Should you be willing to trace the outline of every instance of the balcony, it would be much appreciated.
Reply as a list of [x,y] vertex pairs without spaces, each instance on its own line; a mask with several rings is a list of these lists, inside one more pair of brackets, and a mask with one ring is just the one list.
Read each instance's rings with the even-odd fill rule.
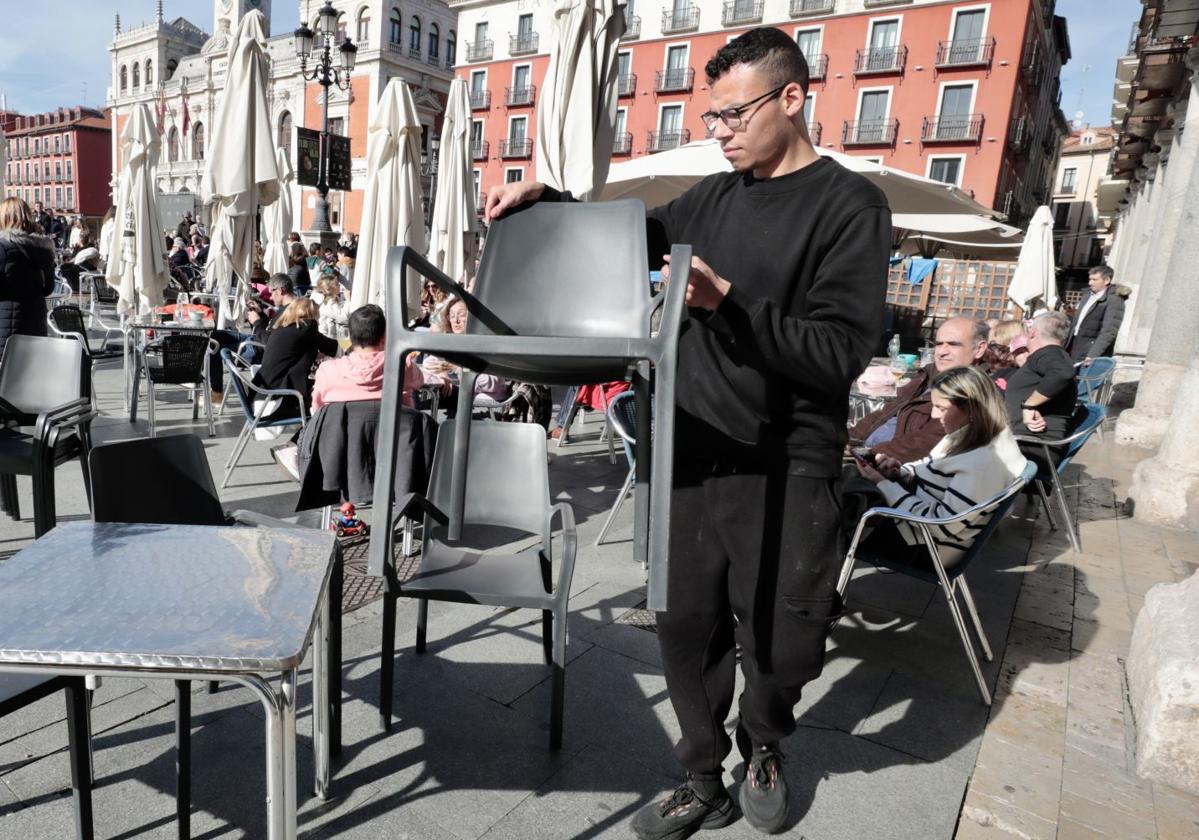
[[467,60],[469,62],[489,60],[493,58],[494,50],[494,45],[492,40],[481,40],[475,42],[466,44]]
[[631,154],[632,148],[632,134],[627,132],[622,133],[617,133],[614,138],[612,155],[616,156],[626,156]]
[[819,54],[808,59],[809,75],[811,80],[823,80],[826,75],[829,58],[827,54]]
[[658,131],[648,132],[647,151],[652,154],[677,148],[690,142],[690,132],[687,128],[682,130]]
[[639,39],[641,32],[641,18],[637,15],[628,15],[626,6],[625,19],[626,28],[624,33],[621,37],[621,40],[628,40]]
[[843,146],[884,145],[894,145],[899,121],[895,119],[877,119],[861,121],[844,121],[841,141]]
[[1040,86],[1043,67],[1040,47],[1038,41],[1027,42],[1021,62],[1021,73],[1027,85],[1032,88],[1036,88]]
[[865,9],[881,8],[900,5],[911,5],[915,0],[863,0],[863,5]]
[[513,107],[530,106],[534,104],[536,91],[535,85],[529,85],[524,87],[507,87],[505,90],[505,103],[507,107]]
[[977,40],[960,41],[939,41],[936,63],[937,68],[949,68],[979,66],[991,66],[996,43],[994,37]]
[[981,136],[984,117],[980,114],[940,116],[924,117],[921,137],[922,143],[955,142],[964,142],[977,143]]
[[722,15],[722,26],[732,26],[761,22],[763,15],[764,0],[732,0],[723,4]]
[[662,15],[661,34],[669,34],[697,30],[699,26],[700,14],[700,8],[694,5],[689,7],[664,9]]
[[469,92],[471,110],[482,110],[489,109],[491,104],[491,94],[490,90],[473,90]]
[[427,55],[426,62],[433,66],[440,66],[441,60],[439,55],[431,53]]
[[509,53],[513,56],[529,54],[538,52],[539,46],[539,33],[535,32],[523,32],[509,37]]
[[1063,183],[1055,193],[1056,196],[1075,196],[1077,193],[1077,188],[1076,183],[1071,183],[1069,184]]
[[692,90],[695,72],[690,66],[685,68],[672,68],[656,71],[655,90],[658,93],[686,92]]
[[1027,117],[1021,117],[1020,119],[1012,122],[1009,132],[1009,144],[1014,154],[1025,156],[1029,148],[1031,139],[1031,131]]
[[875,47],[856,50],[854,71],[855,75],[902,73],[906,64],[907,52],[906,46],[898,45],[891,47]]
[[835,10],[835,0],[790,0],[789,13],[792,18],[796,18],[830,14]]
[[617,82],[617,89],[618,97],[627,97],[635,95],[637,80],[636,74],[626,74],[628,75],[619,76]]
[[420,46],[413,46],[409,45],[407,52],[408,57],[415,60],[420,60],[422,52]]
[[513,138],[499,141],[499,155],[501,159],[527,159],[532,157],[533,141],[531,138]]
[[470,147],[471,160],[476,161],[486,161],[489,156],[489,141],[475,141]]
[[819,146],[822,138],[822,124],[819,122],[813,122],[808,126],[810,140],[813,146]]

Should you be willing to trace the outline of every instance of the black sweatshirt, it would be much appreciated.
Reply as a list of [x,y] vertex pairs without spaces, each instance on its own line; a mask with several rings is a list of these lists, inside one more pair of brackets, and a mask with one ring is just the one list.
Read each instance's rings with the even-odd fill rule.
[[1046,422],[1046,430],[1041,433],[1048,439],[1060,439],[1066,436],[1077,400],[1076,371],[1069,353],[1062,347],[1048,344],[1029,355],[1024,365],[1008,378],[1005,394],[1005,402],[1014,435],[1036,435],[1023,424],[1021,407],[1035,391],[1050,399],[1036,408]]
[[[850,386],[869,361],[881,335],[890,245],[890,212],[883,194],[866,179],[825,157],[795,172],[763,181],[749,174],[723,173],[709,176],[677,199],[647,213],[649,268],[659,268],[672,243],[691,244],[694,253],[732,286],[718,311],[691,309],[680,340],[676,407],[726,438],[790,460],[790,472],[815,477],[838,476],[846,430]],[[547,188],[545,198],[554,201],[558,194]]]

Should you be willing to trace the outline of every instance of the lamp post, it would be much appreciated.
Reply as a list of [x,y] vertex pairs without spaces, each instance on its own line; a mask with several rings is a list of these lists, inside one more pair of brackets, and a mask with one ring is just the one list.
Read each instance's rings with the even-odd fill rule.
[[[340,90],[348,90],[351,82],[350,78],[355,62],[357,49],[348,36],[338,45],[340,67],[333,65],[332,51],[337,32],[338,11],[326,0],[318,12],[315,34],[303,21],[294,32],[295,51],[300,62],[301,74],[305,80],[318,82],[324,89],[317,188],[319,195],[315,210],[313,230],[322,233],[332,233],[329,217],[328,193],[329,131],[329,100],[330,88],[335,86]],[[307,63],[313,53],[314,43],[319,38],[316,63],[311,72],[307,70]]]

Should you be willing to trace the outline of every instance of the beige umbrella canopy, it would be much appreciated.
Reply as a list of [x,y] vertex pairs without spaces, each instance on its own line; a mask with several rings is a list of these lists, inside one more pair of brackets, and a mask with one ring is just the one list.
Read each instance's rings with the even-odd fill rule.
[[162,253],[164,236],[159,215],[155,174],[160,152],[160,140],[148,105],[144,103],[135,107],[121,133],[122,165],[116,203],[114,238],[106,268],[106,281],[119,292],[117,310],[121,315],[146,313],[163,302],[163,292],[168,282],[169,273]]
[[443,121],[437,173],[438,177],[432,213],[428,259],[451,278],[461,282],[473,273],[473,237],[477,228],[473,177],[469,145],[469,131],[471,123],[469,100],[465,80],[456,77],[451,84]]
[[281,148],[277,152],[276,159],[280,185],[279,197],[275,202],[264,208],[262,213],[264,237],[266,241],[263,258],[265,269],[272,274],[288,272],[289,260],[287,238],[291,231],[293,220],[292,200],[290,187],[295,178],[286,150]]
[[1040,206],[1031,219],[1013,276],[1009,285],[1008,298],[1028,312],[1034,312],[1040,309],[1054,309],[1057,303],[1056,279],[1053,240],[1053,216],[1048,206]]
[[606,180],[612,151],[617,109],[618,46],[625,29],[624,7],[615,0],[555,0],[550,59],[539,100],[537,118],[537,179],[561,190],[568,190],[581,200],[598,199]]
[[[393,247],[407,245],[424,255],[426,246],[420,177],[420,149],[421,127],[410,90],[402,80],[393,77],[384,90],[368,133],[367,171],[368,179],[363,201],[362,220],[355,269],[355,278],[351,288],[351,310],[371,302],[386,309],[385,263],[388,251]],[[409,313],[419,311],[421,289],[418,274],[410,272],[407,285]]]
[[[208,284],[219,293],[221,327],[240,317],[253,260],[255,217],[260,207],[274,203],[279,195],[279,175],[267,104],[268,64],[264,18],[261,12],[253,11],[244,15],[230,45],[224,90],[218,105],[201,185],[204,201],[212,208],[211,243],[207,271]],[[238,295],[231,303],[229,296],[235,274],[239,279]]]

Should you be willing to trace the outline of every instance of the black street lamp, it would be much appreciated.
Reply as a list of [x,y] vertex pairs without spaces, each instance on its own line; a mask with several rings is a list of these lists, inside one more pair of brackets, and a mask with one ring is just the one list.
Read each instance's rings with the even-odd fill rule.
[[[355,62],[357,49],[348,36],[339,44],[340,68],[333,65],[332,50],[337,33],[338,10],[334,9],[330,0],[325,0],[324,6],[318,11],[315,34],[303,21],[294,32],[295,50],[300,62],[301,74],[304,79],[317,82],[324,88],[321,138],[317,186],[319,197],[315,210],[313,230],[325,233],[332,231],[329,219],[328,191],[329,129],[329,89],[335,85],[339,90],[348,90],[351,82],[350,78]],[[312,55],[317,38],[319,42],[317,62],[310,74],[305,65]]]

